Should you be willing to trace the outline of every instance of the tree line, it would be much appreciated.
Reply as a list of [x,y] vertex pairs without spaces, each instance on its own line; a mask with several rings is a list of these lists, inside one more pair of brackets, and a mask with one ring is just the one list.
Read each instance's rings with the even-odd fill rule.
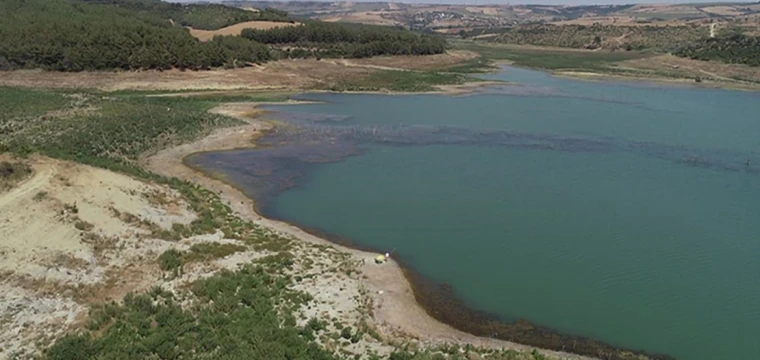
[[[244,29],[240,36],[264,44],[277,45],[283,48],[291,49],[289,53],[305,54],[310,52],[327,57],[346,57],[359,58],[383,55],[422,55],[437,54],[445,52],[447,44],[445,39],[437,35],[423,34],[393,27],[338,23],[309,22],[298,26],[282,27],[266,30]],[[313,49],[304,53],[303,49]]]
[[[185,69],[200,70],[219,67],[232,67],[264,62],[280,57],[364,57],[376,55],[433,54],[445,51],[445,40],[437,36],[419,34],[397,28],[360,25],[310,23],[306,25],[262,30],[245,30],[245,36],[219,36],[208,42],[202,42],[191,36],[187,30],[160,17],[136,13],[132,8],[154,6],[154,0],[98,0],[85,2],[80,0],[0,0],[0,13],[4,14],[0,26],[0,70],[39,68],[58,71],[75,71],[117,69],[129,70],[146,69]],[[130,8],[109,3],[130,4]],[[280,46],[293,41],[292,46]]]
[[271,59],[270,51],[266,46],[233,36],[218,37],[207,43],[203,43],[192,37],[187,30],[156,19],[136,16],[130,11],[109,6],[66,0],[0,0],[0,6],[4,11],[3,19],[0,23],[0,70],[31,68],[41,68],[49,70],[70,71],[113,69],[204,69],[213,67],[230,66],[244,62],[262,62]]
[[733,34],[723,37],[709,38],[684,47],[673,53],[681,57],[686,57],[697,60],[710,61],[718,61],[726,63],[743,64],[751,66],[760,66],[760,37],[749,36],[741,34]]

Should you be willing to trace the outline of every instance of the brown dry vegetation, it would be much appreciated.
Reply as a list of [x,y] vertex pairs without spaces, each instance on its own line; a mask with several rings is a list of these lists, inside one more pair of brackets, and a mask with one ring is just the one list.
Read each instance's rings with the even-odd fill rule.
[[596,23],[604,25],[631,26],[679,26],[687,24],[687,21],[680,19],[675,19],[659,21],[651,21],[643,22],[640,18],[633,16],[594,16],[592,17],[583,17],[575,19],[551,22],[552,24],[559,25],[583,25],[590,26]]
[[574,70],[560,70],[553,72],[558,75],[589,80],[618,79],[651,81],[667,83],[678,83],[693,86],[758,91],[760,87],[760,71],[756,68],[744,65],[702,61],[668,55],[659,55],[649,57],[620,61],[592,69]]
[[261,30],[266,30],[278,27],[294,26],[298,24],[296,23],[279,22],[265,21],[250,21],[236,24],[216,30],[203,30],[190,28],[190,34],[202,41],[210,41],[214,36],[225,35],[240,35],[243,29],[251,28]]
[[450,51],[445,54],[433,55],[421,57],[417,56],[398,56],[378,57],[356,60],[352,60],[353,63],[360,65],[368,65],[390,67],[404,69],[423,70],[440,68],[465,62],[477,58],[479,54],[469,51],[465,51],[460,50],[456,51]]
[[700,10],[713,14],[725,16],[733,16],[742,15],[742,12],[737,10],[735,6],[711,6],[709,7],[705,7]]
[[731,64],[709,61],[703,61],[695,60],[668,55],[662,55],[641,59],[630,60],[619,63],[619,68],[632,68],[642,71],[665,75],[672,77],[678,77],[690,79],[694,79],[698,77],[704,80],[724,83],[730,87],[737,86],[757,89],[760,79],[760,70],[757,68],[739,64]]

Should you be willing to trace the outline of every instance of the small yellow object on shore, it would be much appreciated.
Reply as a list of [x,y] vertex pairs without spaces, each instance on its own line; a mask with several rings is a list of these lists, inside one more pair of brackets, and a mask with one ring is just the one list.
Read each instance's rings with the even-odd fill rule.
[[382,255],[378,255],[375,259],[375,261],[377,264],[381,264],[385,262],[386,260],[386,256]]

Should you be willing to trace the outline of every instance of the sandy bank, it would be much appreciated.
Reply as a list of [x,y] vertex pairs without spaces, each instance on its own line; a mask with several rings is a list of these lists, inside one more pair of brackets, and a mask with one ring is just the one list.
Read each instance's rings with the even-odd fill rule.
[[[372,313],[378,329],[384,337],[399,339],[416,339],[427,345],[436,345],[446,343],[471,344],[477,346],[503,349],[530,350],[534,348],[510,342],[474,336],[455,329],[434,319],[416,302],[413,291],[401,268],[394,260],[379,267],[372,260],[377,254],[357,250],[338,245],[308,233],[299,228],[286,223],[265,218],[255,212],[253,201],[236,188],[224,182],[210,178],[199,172],[184,165],[182,160],[190,154],[207,151],[215,151],[254,146],[253,141],[262,131],[273,128],[271,124],[256,118],[260,113],[257,103],[235,103],[219,106],[211,111],[238,118],[246,122],[245,125],[217,130],[208,136],[193,143],[178,146],[161,151],[143,160],[150,170],[165,176],[172,176],[195,183],[214,191],[240,216],[270,229],[296,238],[308,243],[331,246],[351,256],[358,262],[363,262],[359,269],[364,276],[363,285],[369,292],[374,304]],[[585,359],[586,357],[571,354],[545,350],[540,350],[544,355],[568,359]]]

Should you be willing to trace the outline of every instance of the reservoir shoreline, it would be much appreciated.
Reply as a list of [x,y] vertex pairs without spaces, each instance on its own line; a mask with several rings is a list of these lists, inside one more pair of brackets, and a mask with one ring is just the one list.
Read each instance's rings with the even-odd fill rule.
[[241,126],[217,130],[208,136],[193,143],[166,149],[145,160],[150,169],[162,175],[173,176],[197,183],[218,193],[238,213],[256,223],[306,242],[333,246],[365,263],[362,270],[377,299],[375,303],[383,306],[375,309],[375,319],[378,324],[385,324],[384,333],[397,332],[435,344],[450,342],[495,348],[531,350],[533,346],[543,349],[542,353],[558,355],[564,358],[581,359],[587,356],[609,359],[623,359],[634,353],[656,359],[672,359],[665,355],[655,355],[619,348],[591,339],[564,334],[520,320],[513,323],[502,322],[495,316],[471,309],[458,300],[450,286],[436,284],[416,273],[399,258],[393,259],[383,266],[375,266],[371,261],[377,253],[374,249],[313,229],[306,228],[272,218],[263,209],[262,203],[248,197],[234,185],[224,180],[222,174],[210,174],[187,164],[184,159],[192,154],[256,147],[255,140],[276,128],[273,124],[259,119],[265,112],[257,107],[264,103],[237,103],[223,105],[211,111],[238,118],[247,124]]

